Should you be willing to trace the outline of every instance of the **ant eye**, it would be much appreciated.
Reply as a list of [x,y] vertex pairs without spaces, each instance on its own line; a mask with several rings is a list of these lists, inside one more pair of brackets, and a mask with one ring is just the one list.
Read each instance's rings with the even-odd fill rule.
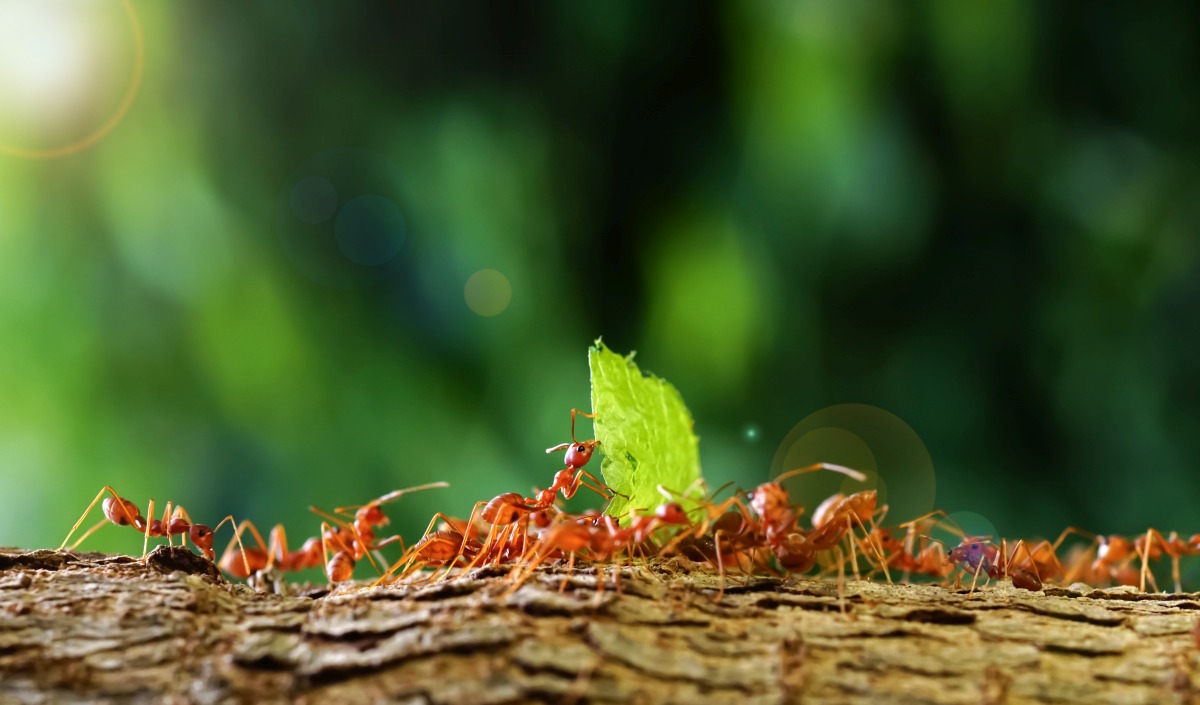
[[972,544],[971,546],[971,550],[978,550],[979,546],[978,544]]

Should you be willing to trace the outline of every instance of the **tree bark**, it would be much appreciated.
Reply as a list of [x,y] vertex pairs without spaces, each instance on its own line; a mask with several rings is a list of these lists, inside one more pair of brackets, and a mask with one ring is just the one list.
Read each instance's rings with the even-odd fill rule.
[[183,549],[162,547],[142,561],[126,557],[44,551],[0,553],[0,702],[29,703],[93,700],[124,702],[386,702],[455,704],[536,702],[735,703],[1200,703],[1200,662],[1196,642],[1200,595],[1140,594],[1129,588],[1096,591],[1080,586],[1034,593],[995,583],[973,593],[934,586],[848,581],[841,601],[836,581],[733,576],[717,601],[718,578],[706,572],[686,572],[673,563],[622,570],[618,595],[609,569],[602,593],[592,568],[539,570],[515,591],[507,574],[486,570],[436,584],[366,588],[364,584],[290,595],[265,594],[224,581],[211,564]]

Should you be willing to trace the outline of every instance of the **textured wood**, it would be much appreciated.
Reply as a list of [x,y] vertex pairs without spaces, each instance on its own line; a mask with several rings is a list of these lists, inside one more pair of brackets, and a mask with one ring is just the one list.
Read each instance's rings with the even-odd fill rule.
[[179,549],[162,548],[142,562],[129,558],[40,551],[0,553],[0,702],[32,703],[87,699],[135,702],[386,702],[455,704],[528,702],[761,703],[1200,703],[1200,661],[1196,645],[1200,595],[1141,595],[1132,590],[1048,589],[1044,595],[997,584],[969,595],[935,586],[847,582],[843,615],[834,582],[803,579],[732,578],[724,598],[714,603],[714,576],[678,571],[671,565],[624,570],[620,593],[595,591],[596,577],[586,568],[563,581],[552,569],[540,572],[514,592],[506,575],[486,573],[433,585],[371,589],[345,588],[317,596],[263,594],[222,580],[209,563]]

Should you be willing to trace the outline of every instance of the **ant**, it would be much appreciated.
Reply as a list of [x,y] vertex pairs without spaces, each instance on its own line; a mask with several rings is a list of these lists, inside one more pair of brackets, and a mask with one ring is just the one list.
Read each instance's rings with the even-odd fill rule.
[[[161,519],[154,518],[155,504],[153,498],[149,501],[147,513],[150,517],[148,521],[133,502],[118,495],[110,485],[104,485],[72,528],[58,549],[64,549],[76,531],[102,497],[101,508],[105,518],[87,530],[70,548],[75,549],[106,522],[121,526],[131,526],[144,536],[142,559],[146,556],[149,537],[166,537],[170,546],[173,536],[180,536],[183,546],[189,539],[207,559],[214,560],[213,540],[215,531],[226,523],[234,524],[233,516],[227,516],[213,529],[203,524],[193,523],[183,507],[167,502]],[[112,496],[103,497],[106,492]]]
[[[946,577],[950,571],[946,559],[946,555],[942,543],[935,541],[925,541],[922,534],[935,526],[934,517],[946,517],[944,510],[935,510],[922,516],[899,525],[906,532],[903,540],[896,537],[890,529],[876,528],[863,540],[865,545],[860,545],[860,550],[868,554],[872,539],[883,555],[883,563],[879,568],[888,567],[903,570],[901,581],[907,583],[912,573],[938,578]],[[920,541],[920,546],[914,546],[914,541]],[[957,534],[962,535],[961,530],[954,529]]]
[[1142,559],[1141,582],[1143,592],[1148,573],[1148,560],[1158,560],[1164,552],[1172,560],[1172,574],[1176,594],[1182,592],[1179,565],[1180,556],[1200,554],[1200,534],[1195,534],[1185,541],[1175,532],[1171,532],[1165,539],[1157,529],[1149,528],[1144,536],[1139,536],[1134,543],[1135,549]]
[[240,573],[230,553],[233,547],[231,542],[222,557],[220,566],[235,577],[248,578],[251,573],[276,567],[284,571],[295,571],[324,566],[327,578],[332,584],[350,579],[357,561],[365,556],[375,565],[371,552],[391,543],[404,541],[397,534],[382,541],[376,541],[375,527],[388,525],[390,521],[380,506],[413,492],[450,486],[445,482],[435,482],[390,492],[364,504],[336,508],[333,513],[342,517],[354,516],[352,522],[310,506],[310,510],[329,521],[321,523],[320,537],[309,538],[299,550],[288,551],[285,531],[283,525],[275,525],[270,534],[269,544],[265,545],[256,527],[248,519],[238,526],[236,536],[249,529],[258,547],[248,552],[242,547],[245,574]]
[[[628,526],[621,527],[612,515],[585,514],[579,515],[560,514],[556,522],[537,536],[536,543],[526,554],[522,564],[514,574],[515,584],[510,593],[516,590],[532,573],[537,567],[550,558],[564,554],[568,556],[568,575],[573,570],[577,555],[586,549],[594,560],[611,562],[619,575],[616,558],[623,550],[632,561],[634,549],[650,541],[655,531],[665,526],[680,526],[692,524],[680,503],[669,501],[658,506],[653,513],[631,513]],[[560,586],[560,593],[565,587],[567,578],[565,575]],[[603,590],[603,579],[597,581],[598,589]],[[660,491],[670,499],[665,489],[659,487]]]
[[[561,494],[564,499],[571,500],[582,486],[610,500],[618,494],[582,467],[589,462],[599,442],[595,440],[579,442],[574,434],[577,415],[592,419],[596,416],[572,408],[571,415],[571,433],[572,441],[547,449],[547,453],[566,449],[565,461],[566,467],[556,473],[550,486],[535,493],[534,497],[527,497],[515,492],[502,493],[489,500],[476,503],[467,522],[468,526],[474,526],[477,516],[492,526],[482,544],[482,549],[468,567],[472,567],[478,561],[498,563],[507,556],[523,555],[528,522],[531,518],[548,527],[551,518],[545,513],[552,508],[557,495]],[[451,568],[457,564],[456,558],[448,563]],[[450,574],[449,568],[443,578]],[[464,540],[462,547],[469,545]]]
[[1148,579],[1152,587],[1157,592],[1153,575],[1146,570],[1147,561],[1143,557],[1141,574],[1130,565],[1142,552],[1136,542],[1119,535],[1099,535],[1073,527],[1066,527],[1052,546],[1052,550],[1056,551],[1066,537],[1072,534],[1090,538],[1095,549],[1095,558],[1088,565],[1087,560],[1091,553],[1091,546],[1082,554],[1074,555],[1070,562],[1071,570],[1064,570],[1064,582],[1072,582],[1083,573],[1089,583],[1109,580],[1124,585],[1138,585],[1143,593]]
[[[388,571],[370,586],[375,587],[387,582],[391,578],[395,580],[403,579],[413,571],[426,566],[438,568],[446,566],[448,571],[459,565],[460,560],[467,559],[472,566],[483,553],[483,544],[469,532],[466,536],[460,529],[473,527],[474,517],[465,524],[438,512],[431,518],[428,526],[421,539],[405,552]],[[449,528],[432,530],[440,518]]]
[[[843,474],[861,482],[867,479],[863,473],[843,466],[827,463],[818,463],[784,473],[771,482],[763,483],[749,494],[750,506],[760,518],[765,540],[782,566],[790,572],[806,572],[815,562],[816,552],[833,549],[856,522],[869,535],[864,523],[872,523],[877,501],[877,491],[870,490],[845,496],[836,494],[825,500],[814,514],[814,531],[806,536],[798,530],[797,521],[803,509],[790,504],[787,492],[780,483],[786,478],[823,469]],[[882,551],[878,546],[872,545],[888,578],[890,582]],[[858,573],[853,540],[850,546],[852,566],[857,577]]]
[[379,497],[363,505],[353,505],[335,508],[334,513],[348,518],[353,511],[353,523],[348,523],[336,517],[331,517],[315,507],[310,507],[311,511],[332,521],[339,528],[328,532],[324,524],[322,535],[327,541],[335,544],[338,548],[326,566],[327,575],[332,582],[340,582],[350,578],[356,562],[365,556],[375,565],[370,553],[392,543],[399,542],[403,548],[402,536],[394,535],[381,541],[376,540],[375,528],[391,522],[381,509],[381,505],[394,501],[409,493],[430,489],[450,487],[447,482],[439,481],[393,491]]
[[[1042,582],[1034,564],[1032,555],[1024,541],[1019,539],[1014,545],[1012,553],[1008,553],[1006,541],[1002,539],[999,548],[986,537],[967,537],[963,538],[960,545],[950,550],[946,560],[960,568],[973,571],[973,578],[969,594],[973,594],[979,574],[983,571],[989,578],[996,579],[1010,577],[1014,586],[1031,591],[1042,590]],[[1024,549],[1032,570],[1020,566],[1014,567],[1019,549]]]
[[557,445],[546,450],[548,454],[566,449],[564,461],[568,469],[577,469],[587,464],[590,460],[599,441],[593,440],[581,442],[576,440],[575,431],[576,416],[583,416],[590,419],[595,419],[595,414],[589,414],[573,408],[571,414],[571,442]]

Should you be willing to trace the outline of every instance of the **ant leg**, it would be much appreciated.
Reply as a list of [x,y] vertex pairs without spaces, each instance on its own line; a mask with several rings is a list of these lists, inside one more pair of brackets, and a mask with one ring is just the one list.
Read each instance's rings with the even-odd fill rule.
[[1024,549],[1026,556],[1029,561],[1032,571],[1040,582],[1042,579],[1035,560],[1028,546],[1024,540],[1018,540],[1013,546],[1013,552],[1008,556],[1004,571],[1005,577],[1011,577],[1012,572],[1011,568],[1012,564],[1016,562],[1018,551]]
[[[947,517],[946,513],[942,510],[935,510],[908,522],[898,525],[898,528],[905,528],[905,537],[902,543],[903,551],[906,556],[913,556],[920,555],[920,551],[926,550],[922,547],[919,551],[914,554],[913,547],[913,542],[915,537],[924,535],[919,533],[918,524],[935,516]],[[911,567],[906,560],[905,569],[902,576],[902,582],[909,583],[911,576]]]
[[[445,574],[438,578],[439,582],[449,576],[450,572],[462,557],[467,544],[467,534],[461,534],[463,539],[455,556],[447,565]],[[468,565],[468,569],[474,566],[476,560],[485,555],[489,546],[489,542],[494,539],[495,524],[490,527],[487,537],[481,547],[478,555]],[[475,526],[476,516],[480,509],[488,504],[488,500],[481,500],[474,505],[466,523],[468,529]],[[447,517],[442,516],[443,519],[450,523]],[[434,526],[431,520],[430,529]],[[435,576],[438,571],[434,570]],[[436,519],[440,513],[433,518]],[[429,528],[426,532],[428,535]]]
[[560,593],[564,593],[569,577],[573,574],[576,556],[576,553],[572,551],[569,555],[568,564],[568,570],[561,580],[558,592]]
[[107,518],[101,520],[88,529],[75,543],[70,546],[70,550],[75,550],[80,545],[98,529],[108,522]]
[[1176,593],[1182,592],[1181,586],[1179,570],[1178,566],[1179,562],[1179,551],[1173,547],[1171,543],[1156,529],[1150,528],[1147,532],[1147,557],[1153,551],[1152,540],[1148,538],[1152,536],[1162,546],[1161,553],[1165,554],[1171,558],[1172,562],[1172,575]]
[[[172,507],[172,503],[169,499],[164,508],[163,516],[161,522],[163,532],[168,541],[168,547],[172,547],[172,536],[169,529],[169,517]],[[153,515],[148,515],[149,519],[153,519]]]
[[987,558],[981,558],[977,563],[972,582],[968,595],[968,599],[972,596],[976,586],[978,577],[986,559]]
[[246,552],[240,540],[240,536],[245,530],[249,529],[259,548],[264,554],[268,554],[268,548],[264,543],[260,533],[251,521],[247,519],[235,527],[235,533],[233,538],[231,539],[218,562],[218,565],[223,565],[226,559],[236,542],[240,549],[246,578],[250,576],[251,572]]
[[1149,563],[1148,562],[1148,556],[1152,539],[1151,530],[1147,529],[1146,540],[1143,545],[1140,554],[1141,561],[1140,582],[1140,591],[1145,593],[1145,586]]
[[855,550],[854,545],[851,520],[847,517],[847,531],[850,535],[849,540],[850,549],[849,549],[852,571],[856,580],[861,580],[861,576],[859,572],[857,554]]
[[[383,547],[395,543],[399,543],[401,551],[401,555],[407,554],[407,547],[402,537],[398,534],[377,542],[370,548],[368,555],[369,558],[373,553],[380,563],[386,564],[382,554],[379,550]],[[375,561],[371,561],[372,565],[375,566],[378,572],[382,573]]]
[[721,537],[722,531],[720,530],[714,533],[715,557],[718,565],[719,581],[719,590],[717,596],[711,601],[718,602],[723,598],[725,587],[725,573],[721,547]]
[[[182,506],[176,505],[175,512],[189,524],[189,525],[193,523],[187,511]],[[188,542],[188,533],[184,532],[181,536],[181,545],[186,546]]]
[[[104,494],[106,490],[112,492],[113,496],[118,497],[111,487],[106,485],[101,489],[82,515],[72,528],[60,546],[58,550],[63,550],[74,533],[83,522],[87,516]],[[85,534],[76,544],[71,547],[73,549],[108,519],[106,518],[99,523]]]
[[845,588],[845,584],[844,579],[845,575],[844,566],[845,558],[840,545],[836,547],[838,556],[838,597],[839,609],[843,617],[846,615]]
[[[226,517],[219,522],[211,531],[213,536],[224,524],[228,522],[234,530],[234,539],[237,543],[243,559],[243,565],[248,575],[250,573],[249,565],[244,546],[240,537],[241,532],[237,528],[235,521],[231,514]],[[261,537],[259,537],[260,541],[261,546]]]
[[[872,529],[870,532],[864,525],[861,519],[852,511],[849,515],[859,526],[864,532],[866,541],[868,546],[873,549],[887,580],[888,584],[892,584],[892,582],[888,568],[888,562],[884,555],[881,544],[878,541],[872,542],[871,538],[876,528],[874,517],[869,517]],[[851,535],[851,540],[853,545],[853,540],[852,527],[848,527],[848,531]],[[857,571],[857,561],[855,561],[855,566]]]
[[147,554],[148,544],[148,540],[150,533],[150,529],[153,521],[155,504],[153,498],[151,498],[148,504],[147,517],[150,517],[147,520],[143,531],[144,537],[142,560],[144,560]]
[[[618,494],[604,483],[589,472],[581,469],[575,476],[571,493],[572,497],[579,486],[583,486],[599,494],[605,498],[610,500]],[[591,479],[594,484],[584,481],[584,477]]]
[[[113,496],[121,510],[128,520],[130,525],[136,525],[136,517],[131,515],[125,503],[110,485],[104,485],[78,520],[73,526],[71,530],[60,546],[58,550],[63,550],[67,545],[71,537],[107,490]],[[74,549],[88,536],[106,521],[108,521],[107,517],[86,533],[81,539],[70,547]]]
[[[269,535],[268,554],[267,569],[273,567],[276,561],[284,563],[289,552],[285,526],[281,524],[276,524],[272,529]],[[257,534],[257,529],[253,531]],[[253,523],[250,527],[253,529]],[[261,536],[259,540],[261,543]]]

